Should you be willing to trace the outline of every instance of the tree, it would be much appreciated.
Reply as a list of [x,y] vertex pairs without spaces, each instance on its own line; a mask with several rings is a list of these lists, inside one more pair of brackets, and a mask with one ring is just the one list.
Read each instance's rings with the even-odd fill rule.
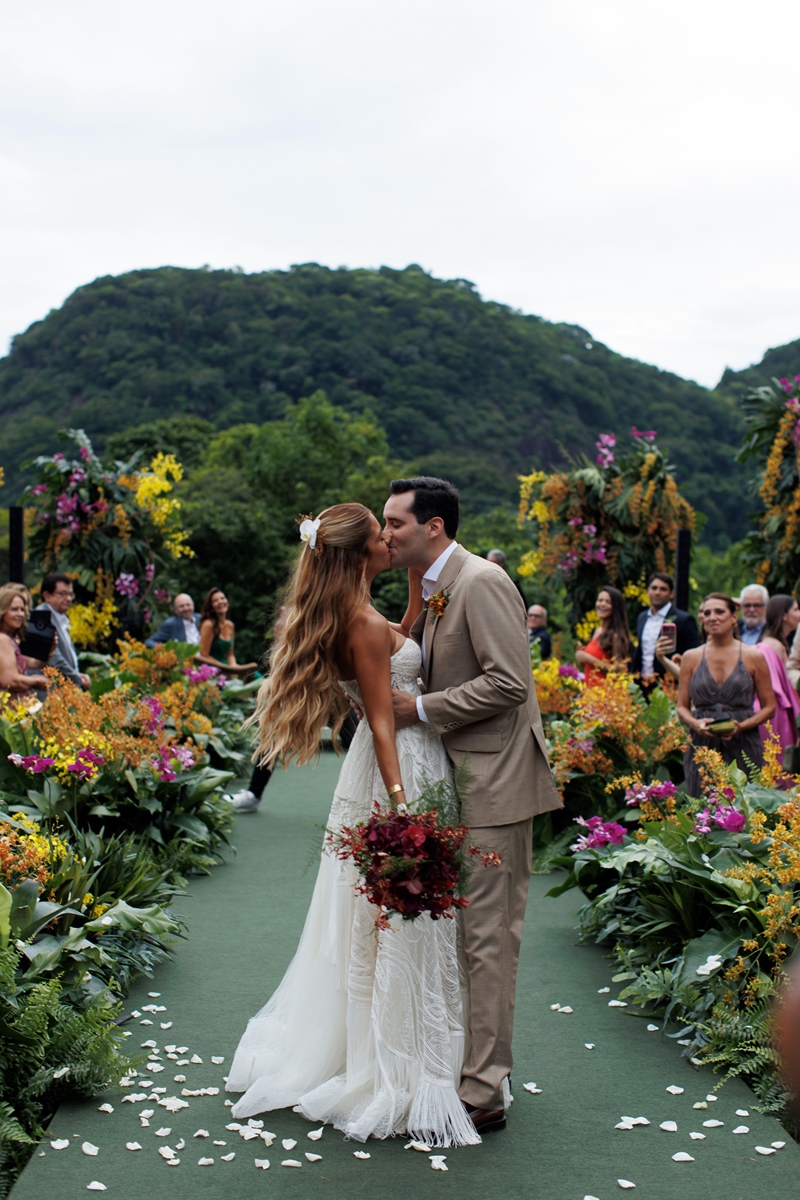
[[[298,550],[298,519],[341,501],[363,502],[380,516],[391,478],[408,473],[413,468],[387,460],[386,437],[371,415],[353,416],[332,405],[321,391],[290,406],[284,418],[261,426],[243,424],[220,432],[209,442],[203,464],[191,474],[181,491],[194,558],[185,564],[181,583],[199,601],[210,586],[222,587],[230,599],[237,628],[237,651],[246,658],[258,658],[263,650],[263,632],[275,616],[275,607]],[[387,579],[375,589],[376,602],[393,613],[405,608],[405,581],[398,587]]]

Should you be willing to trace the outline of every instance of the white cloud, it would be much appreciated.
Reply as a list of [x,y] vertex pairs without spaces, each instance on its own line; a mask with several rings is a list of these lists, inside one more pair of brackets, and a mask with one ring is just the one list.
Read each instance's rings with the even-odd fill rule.
[[668,7],[643,0],[470,0],[297,0],[291,6],[271,0],[116,0],[29,0],[0,16],[0,240],[0,345],[95,276],[165,263],[270,269],[310,259],[336,266],[421,265],[445,277],[470,277],[485,295],[550,319],[578,323],[621,352],[714,385],[725,366],[743,367],[772,345],[800,337],[800,293],[796,224],[798,107],[794,95],[800,10],[788,0],[770,0],[758,6],[727,0],[674,0]]

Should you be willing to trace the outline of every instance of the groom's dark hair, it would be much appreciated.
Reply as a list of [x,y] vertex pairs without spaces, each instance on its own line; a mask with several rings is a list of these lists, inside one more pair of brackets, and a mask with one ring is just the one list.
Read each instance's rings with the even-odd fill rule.
[[405,479],[396,479],[391,482],[390,489],[392,496],[414,491],[414,498],[410,509],[419,524],[423,524],[434,517],[441,517],[446,535],[450,538],[455,538],[459,522],[459,492],[450,482],[438,478],[422,476]]

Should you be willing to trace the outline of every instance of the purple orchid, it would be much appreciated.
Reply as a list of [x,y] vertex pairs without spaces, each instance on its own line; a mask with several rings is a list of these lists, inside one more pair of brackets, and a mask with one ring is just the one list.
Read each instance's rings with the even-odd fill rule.
[[115,582],[115,587],[118,593],[123,596],[133,598],[139,593],[139,583],[132,574],[125,573],[121,573]]

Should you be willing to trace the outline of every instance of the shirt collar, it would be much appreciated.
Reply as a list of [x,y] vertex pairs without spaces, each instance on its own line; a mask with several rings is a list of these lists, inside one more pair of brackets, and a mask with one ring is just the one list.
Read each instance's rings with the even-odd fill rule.
[[672,604],[672,601],[668,601],[654,614],[651,609],[648,614],[648,619],[654,619],[658,617],[666,617],[667,614]]
[[57,626],[64,625],[69,626],[69,621],[68,614],[61,613],[45,602],[43,606],[44,607],[48,608],[56,622]]
[[424,599],[429,599],[434,590],[434,586],[437,582],[444,567],[458,544],[453,540],[442,553],[426,571],[422,580],[422,590]]

